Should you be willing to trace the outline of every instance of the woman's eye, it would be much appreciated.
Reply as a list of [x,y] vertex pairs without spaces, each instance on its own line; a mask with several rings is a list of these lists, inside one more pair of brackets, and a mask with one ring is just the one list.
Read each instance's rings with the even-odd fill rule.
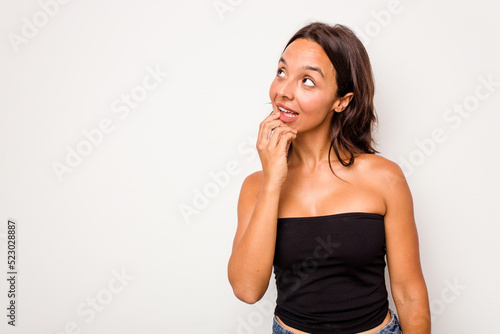
[[283,77],[284,75],[284,71],[282,69],[278,69],[277,74],[278,77]]
[[313,87],[315,85],[313,81],[309,78],[304,78],[303,81],[303,83],[307,86]]

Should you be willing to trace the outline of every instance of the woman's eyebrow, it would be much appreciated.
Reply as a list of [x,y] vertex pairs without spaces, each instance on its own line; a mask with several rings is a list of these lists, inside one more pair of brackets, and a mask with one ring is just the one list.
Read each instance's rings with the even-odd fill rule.
[[320,68],[308,65],[303,67],[305,68],[303,69],[317,71],[324,79],[324,75]]
[[[304,69],[309,70],[315,71],[319,73],[323,78],[325,77],[321,69],[320,68],[309,65],[307,65],[303,67]],[[279,62],[281,62],[286,65],[287,64],[284,58],[282,57],[280,57]]]

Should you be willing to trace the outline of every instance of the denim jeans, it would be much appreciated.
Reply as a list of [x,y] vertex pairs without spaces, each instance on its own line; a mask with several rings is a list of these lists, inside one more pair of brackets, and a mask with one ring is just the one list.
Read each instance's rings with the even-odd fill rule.
[[[396,315],[393,311],[389,309],[391,316],[390,322],[378,331],[373,334],[402,334],[400,327],[399,321]],[[276,316],[274,316],[272,330],[272,334],[294,334],[293,332],[286,329],[277,321]]]

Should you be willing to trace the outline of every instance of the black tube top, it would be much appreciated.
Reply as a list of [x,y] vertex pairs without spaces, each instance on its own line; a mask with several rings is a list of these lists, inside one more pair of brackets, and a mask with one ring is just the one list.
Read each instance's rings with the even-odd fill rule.
[[278,293],[275,314],[286,324],[294,328],[314,334],[355,333],[374,328],[382,323],[388,311],[388,297],[384,278],[385,262],[385,240],[384,217],[379,214],[356,212],[323,216],[288,218],[278,218],[276,246],[274,260],[274,271]]

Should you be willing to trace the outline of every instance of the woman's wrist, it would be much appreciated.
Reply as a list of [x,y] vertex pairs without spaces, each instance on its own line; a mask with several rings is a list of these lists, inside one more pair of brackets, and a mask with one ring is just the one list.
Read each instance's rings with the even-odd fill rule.
[[281,191],[282,186],[282,182],[277,181],[273,180],[268,180],[264,179],[263,182],[262,186],[261,193],[267,193],[269,194],[276,193],[277,191],[278,195]]

